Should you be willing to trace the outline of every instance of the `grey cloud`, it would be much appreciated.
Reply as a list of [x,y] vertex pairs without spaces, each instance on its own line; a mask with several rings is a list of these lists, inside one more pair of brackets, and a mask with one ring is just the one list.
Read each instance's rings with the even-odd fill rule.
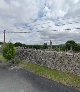
[[[51,39],[56,43],[65,42],[66,40],[73,39],[77,41],[79,41],[80,39],[79,40],[80,35],[76,33],[76,29],[74,32],[70,32],[71,31],[76,27],[80,27],[80,17],[78,17],[80,14],[80,1],[78,0],[0,0],[0,29],[3,30],[5,29],[9,31],[29,31],[32,33],[27,35],[23,34],[19,34],[15,36],[17,36],[17,38],[13,38],[15,37],[12,35],[12,39],[15,41],[19,40],[25,43],[25,42],[30,44],[30,42],[34,44],[38,43],[43,44],[43,43],[45,40],[48,41]],[[7,42],[9,40],[11,36],[8,36],[7,38]],[[67,30],[68,32],[65,32],[65,29],[70,29],[72,30]],[[0,41],[4,41],[0,38]],[[26,42],[26,39],[28,39],[28,42]],[[55,32],[54,31],[54,30],[59,30]],[[23,37],[22,41],[21,38],[21,37]],[[0,36],[2,36],[1,33]],[[79,33],[79,30],[78,31]],[[32,42],[33,41],[35,42]]]

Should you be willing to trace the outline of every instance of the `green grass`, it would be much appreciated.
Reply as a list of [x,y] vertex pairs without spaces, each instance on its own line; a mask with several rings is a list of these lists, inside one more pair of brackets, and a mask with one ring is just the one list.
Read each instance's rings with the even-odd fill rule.
[[0,52],[0,61],[2,61],[4,63],[7,61]]
[[30,63],[26,63],[24,62],[20,64],[21,68],[22,66],[23,68],[33,72],[37,74],[46,78],[51,79],[55,81],[59,82],[65,85],[72,86],[76,87],[80,89],[80,76],[79,76],[72,74],[59,71],[55,70],[52,70],[48,68],[34,64]]

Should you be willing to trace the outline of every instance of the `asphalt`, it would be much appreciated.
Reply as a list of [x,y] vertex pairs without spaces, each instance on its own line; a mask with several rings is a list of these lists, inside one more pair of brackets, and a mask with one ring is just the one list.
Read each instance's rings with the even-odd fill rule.
[[49,80],[45,78],[39,76],[31,72],[21,69],[14,69],[10,68],[0,67],[0,92],[80,92],[80,91],[79,91],[76,89],[72,87],[65,86],[61,84],[51,80]]

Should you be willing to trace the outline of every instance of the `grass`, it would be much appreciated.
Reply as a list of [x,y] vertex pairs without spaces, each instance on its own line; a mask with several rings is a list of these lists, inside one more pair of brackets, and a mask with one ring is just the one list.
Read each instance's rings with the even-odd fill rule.
[[1,53],[0,54],[0,61],[3,61],[1,62],[6,63],[7,60],[5,59]]
[[34,64],[30,63],[26,63],[24,62],[20,64],[21,68],[22,66],[23,68],[33,72],[43,77],[54,80],[55,81],[56,81],[65,85],[76,87],[80,89],[80,76],[79,76],[72,74],[59,71],[55,70],[52,70],[48,68]]

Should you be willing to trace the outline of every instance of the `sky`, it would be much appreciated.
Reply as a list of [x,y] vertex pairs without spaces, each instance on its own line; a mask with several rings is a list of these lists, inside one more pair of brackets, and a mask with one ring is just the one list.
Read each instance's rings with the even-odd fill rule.
[[[62,44],[69,40],[73,40],[77,42],[80,42],[80,0],[0,0],[0,41],[3,41],[3,31],[6,30],[6,41],[7,42],[11,41],[12,42],[21,42],[27,44],[42,44],[47,42],[49,45],[49,41],[52,40],[53,44]],[[30,32],[28,33],[11,33],[7,33],[8,32]]]

